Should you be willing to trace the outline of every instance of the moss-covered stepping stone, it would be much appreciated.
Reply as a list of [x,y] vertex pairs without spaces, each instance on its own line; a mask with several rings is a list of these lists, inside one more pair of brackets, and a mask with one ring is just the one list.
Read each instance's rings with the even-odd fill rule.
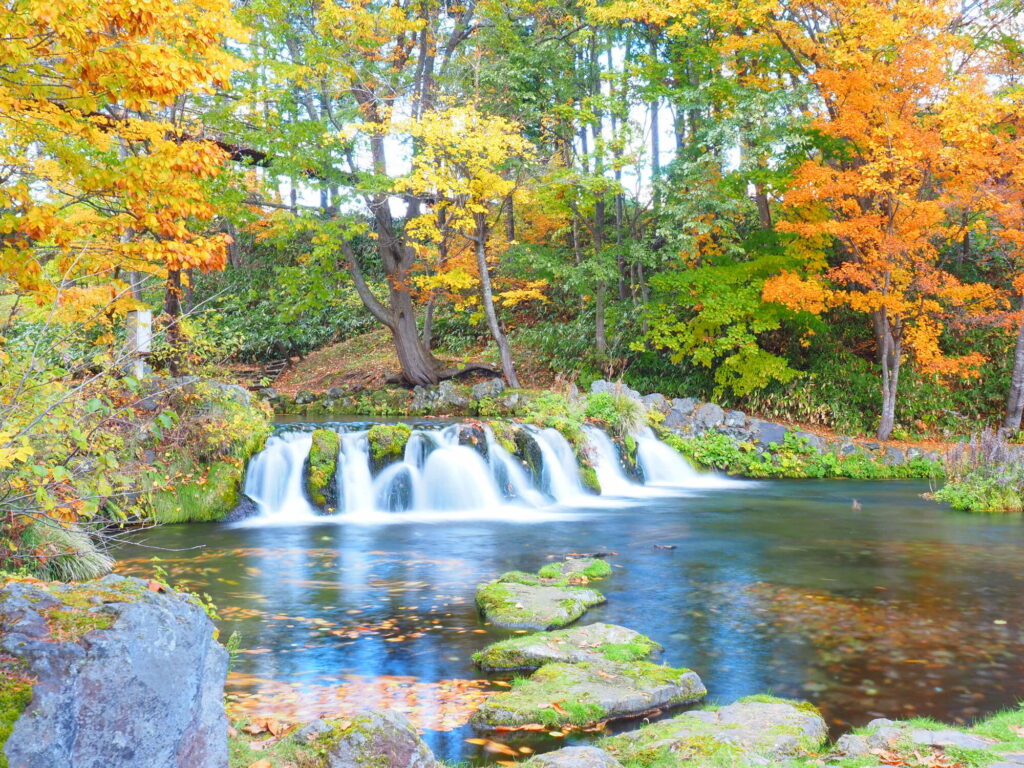
[[569,558],[564,561],[545,565],[539,571],[537,575],[544,579],[587,580],[606,578],[612,574],[612,568],[606,561],[596,558]]
[[636,730],[602,740],[598,745],[627,765],[637,761],[644,764],[671,765],[692,761],[696,765],[726,765],[733,766],[774,765],[820,751],[827,738],[827,727],[819,712],[810,704],[780,699],[768,696],[751,696],[724,707],[687,712],[673,718],[653,723]]
[[473,661],[486,671],[509,671],[535,669],[549,663],[616,662],[642,661],[662,649],[658,643],[631,629],[606,623],[596,623],[564,630],[545,632],[507,639],[490,645],[473,655]]
[[545,630],[563,627],[578,619],[589,607],[605,602],[605,597],[597,590],[575,587],[539,585],[497,581],[479,586],[476,595],[476,602],[486,619],[497,627],[513,629]]
[[530,677],[515,681],[509,691],[490,696],[470,720],[475,727],[484,731],[504,727],[513,728],[536,723],[551,727],[571,725],[586,727],[602,721],[639,715],[654,709],[697,701],[706,695],[706,690],[698,675],[691,670],[665,667],[644,660],[619,664],[586,662],[578,664],[552,663],[542,667]]

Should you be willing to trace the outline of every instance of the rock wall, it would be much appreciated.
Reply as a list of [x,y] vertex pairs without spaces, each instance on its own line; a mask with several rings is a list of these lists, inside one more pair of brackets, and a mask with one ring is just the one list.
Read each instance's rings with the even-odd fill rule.
[[146,582],[112,575],[86,584],[9,583],[0,590],[0,653],[32,689],[27,704],[0,733],[10,732],[1,750],[11,768],[227,768],[227,724],[222,697],[229,655],[214,637],[215,627],[200,607],[186,596],[150,591]]
[[829,439],[782,424],[750,417],[742,411],[725,409],[717,404],[702,402],[694,398],[676,398],[671,400],[658,393],[642,395],[637,391],[616,383],[599,380],[592,383],[591,392],[617,392],[642,402],[650,409],[659,410],[665,417],[662,426],[683,437],[695,437],[710,432],[719,432],[738,442],[752,443],[761,451],[767,451],[772,444],[781,445],[788,435],[805,440],[808,445],[820,453],[834,453],[838,455],[861,453],[872,456],[889,465],[899,465],[916,458],[941,462],[941,454],[912,447],[906,450],[890,446],[884,446],[876,441],[845,436]]

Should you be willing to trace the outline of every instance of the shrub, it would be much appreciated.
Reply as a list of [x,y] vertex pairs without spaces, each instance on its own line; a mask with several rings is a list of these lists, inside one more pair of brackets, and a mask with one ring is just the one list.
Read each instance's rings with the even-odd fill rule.
[[994,431],[985,430],[969,441],[956,446],[948,452],[945,460],[946,484],[932,495],[935,500],[949,503],[954,509],[982,513],[1024,512],[1024,463],[1012,453],[1004,438]]
[[623,437],[639,432],[647,423],[646,409],[641,402],[619,392],[606,392],[588,394],[584,413],[587,418],[600,422],[607,426],[610,432],[616,436]]

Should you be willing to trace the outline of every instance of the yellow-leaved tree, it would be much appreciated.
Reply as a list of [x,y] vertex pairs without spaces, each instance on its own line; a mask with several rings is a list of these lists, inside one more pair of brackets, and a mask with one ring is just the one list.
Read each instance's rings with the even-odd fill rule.
[[[491,273],[492,262],[501,250],[494,244],[494,224],[502,214],[510,215],[513,197],[522,202],[528,194],[521,181],[535,150],[523,135],[521,126],[511,120],[481,112],[474,104],[426,111],[419,117],[396,123],[394,129],[410,137],[417,147],[409,173],[395,181],[395,190],[419,199],[426,208],[408,221],[407,230],[429,270],[418,282],[427,290],[451,284],[455,280],[465,283],[467,277],[479,286],[479,301],[500,355],[503,375],[511,387],[519,386],[507,338],[496,311],[496,299],[503,299],[506,305],[543,297],[540,284],[529,284],[495,295]],[[472,256],[471,269],[460,256],[467,246]]]
[[20,533],[33,520],[72,520],[95,515],[114,491],[105,476],[115,462],[116,436],[104,430],[114,404],[96,386],[120,361],[109,330],[118,315],[136,304],[129,275],[151,276],[167,282],[168,334],[175,334],[183,271],[223,267],[228,239],[210,228],[215,212],[211,183],[220,173],[229,155],[188,119],[190,104],[226,84],[237,62],[226,47],[228,38],[243,39],[245,31],[233,20],[229,0],[59,0],[15,0],[0,7],[0,290],[8,315],[0,326],[0,503],[0,561],[17,563],[24,555]]

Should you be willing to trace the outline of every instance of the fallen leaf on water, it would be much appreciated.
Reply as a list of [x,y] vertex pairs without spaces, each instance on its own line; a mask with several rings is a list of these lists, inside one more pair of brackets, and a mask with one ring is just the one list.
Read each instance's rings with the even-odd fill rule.
[[488,741],[487,739],[479,738],[467,738],[464,742],[468,743],[481,746],[486,744]]
[[518,753],[515,750],[500,742],[488,741],[484,746],[485,751],[492,753],[501,754],[512,756],[517,756]]

